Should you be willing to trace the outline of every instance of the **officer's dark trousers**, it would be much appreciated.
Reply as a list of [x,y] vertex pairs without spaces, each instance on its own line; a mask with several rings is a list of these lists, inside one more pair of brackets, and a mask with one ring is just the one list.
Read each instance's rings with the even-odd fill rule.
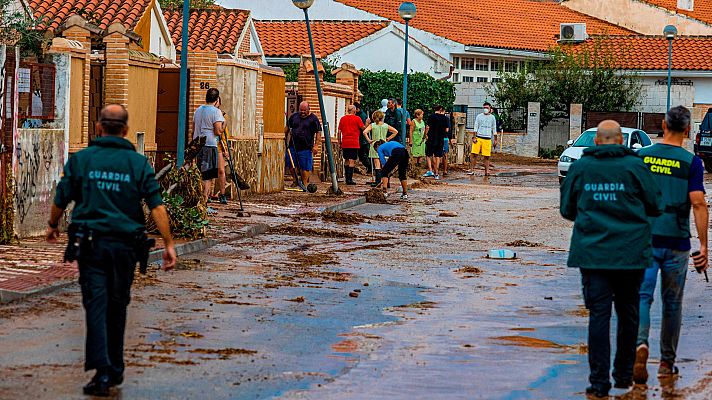
[[85,251],[79,261],[80,281],[86,317],[86,349],[85,370],[98,369],[105,369],[114,374],[122,374],[124,369],[123,350],[127,308],[130,301],[130,289],[133,279],[136,262],[136,253],[131,243],[124,241],[106,238],[94,240],[90,251]]
[[639,320],[639,291],[645,270],[613,270],[585,269],[581,268],[581,272],[585,305],[589,311],[588,352],[590,371],[589,381],[593,387],[605,392],[609,390],[611,386],[609,377],[611,352],[609,335],[612,303],[614,303],[618,321],[616,339],[616,353],[614,363],[613,377],[616,382],[627,383],[632,382],[632,375],[635,358],[636,344]]

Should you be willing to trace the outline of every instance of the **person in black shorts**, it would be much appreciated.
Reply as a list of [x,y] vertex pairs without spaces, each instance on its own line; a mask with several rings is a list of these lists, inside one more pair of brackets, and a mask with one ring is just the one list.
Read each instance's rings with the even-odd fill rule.
[[409,161],[409,156],[408,152],[404,146],[398,142],[394,141],[387,142],[381,140],[374,142],[374,148],[377,152],[381,163],[384,166],[381,171],[382,175],[381,182],[381,186],[387,195],[389,176],[396,167],[398,168],[398,173],[402,188],[402,192],[401,199],[407,200],[407,173]]
[[426,157],[428,166],[428,170],[422,177],[433,177],[437,180],[441,179],[438,172],[439,165],[444,154],[444,142],[449,130],[449,121],[445,113],[444,107],[438,105],[434,107],[434,113],[428,119],[425,132],[426,140]]

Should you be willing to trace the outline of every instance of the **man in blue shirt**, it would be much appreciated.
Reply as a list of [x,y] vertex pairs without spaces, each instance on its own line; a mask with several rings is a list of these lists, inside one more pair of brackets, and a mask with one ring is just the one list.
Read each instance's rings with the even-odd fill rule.
[[387,196],[387,191],[389,176],[394,169],[398,166],[398,173],[402,188],[402,192],[401,199],[407,200],[407,172],[409,161],[409,155],[406,149],[401,143],[394,141],[386,142],[380,140],[374,143],[374,148],[377,152],[380,159],[381,165],[384,165],[381,171],[382,177],[381,184]]
[[682,303],[691,246],[690,237],[690,210],[693,213],[699,241],[700,254],[693,258],[699,273],[706,270],[708,265],[708,246],[707,242],[709,219],[703,179],[704,167],[701,159],[681,147],[685,138],[689,135],[691,124],[691,113],[686,107],[678,106],[668,111],[663,122],[664,137],[663,142],[640,150],[639,155],[649,168],[662,191],[662,199],[665,207],[662,215],[652,220],[653,263],[646,271],[640,291],[640,319],[633,377],[635,382],[642,384],[647,382],[648,339],[650,327],[650,313],[656,282],[660,273],[661,279],[662,321],[660,335],[660,361],[658,372],[658,379],[672,378],[679,373],[675,365],[676,353],[681,327]]

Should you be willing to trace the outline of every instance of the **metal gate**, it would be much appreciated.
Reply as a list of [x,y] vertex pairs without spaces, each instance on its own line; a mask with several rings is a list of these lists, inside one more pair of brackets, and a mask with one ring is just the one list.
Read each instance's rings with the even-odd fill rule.
[[608,119],[616,121],[622,126],[631,128],[640,129],[652,136],[658,135],[662,135],[662,122],[665,117],[664,113],[625,112],[599,112],[589,111],[584,114],[584,129],[588,129],[596,127],[601,122]]

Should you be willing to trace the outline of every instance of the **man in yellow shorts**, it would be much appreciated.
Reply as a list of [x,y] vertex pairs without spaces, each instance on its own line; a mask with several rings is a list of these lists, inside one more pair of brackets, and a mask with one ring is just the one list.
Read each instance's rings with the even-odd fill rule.
[[467,175],[474,175],[480,153],[484,158],[485,177],[489,175],[490,159],[493,145],[493,141],[496,136],[497,121],[492,112],[492,107],[490,103],[486,102],[483,104],[484,112],[479,114],[476,118],[475,125],[475,136],[473,136],[473,141],[470,158],[471,169]]

